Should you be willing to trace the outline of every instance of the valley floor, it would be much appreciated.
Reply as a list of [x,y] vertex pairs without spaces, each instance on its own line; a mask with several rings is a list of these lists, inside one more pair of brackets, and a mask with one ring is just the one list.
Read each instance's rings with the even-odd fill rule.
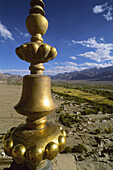
[[[65,89],[63,93],[64,94],[68,88],[68,95],[62,95],[61,96],[61,92],[55,91],[56,84],[52,85],[53,92],[52,94],[54,99],[58,106],[57,110],[52,114],[48,116],[48,120],[56,122],[59,125],[64,127],[67,133],[67,142],[65,151],[61,154],[60,154],[52,161],[53,165],[53,170],[75,170],[76,165],[78,170],[112,170],[113,168],[113,111],[100,104],[99,107],[95,109],[95,105],[89,100],[80,100],[82,97],[79,99],[80,95],[78,98],[73,98],[70,92],[73,87],[67,87],[67,84],[59,84]],[[19,101],[21,94],[21,86],[12,85],[0,84],[0,161],[6,158],[10,161],[9,157],[5,156],[3,150],[3,145],[2,143],[4,134],[11,128],[25,122],[25,117],[16,113],[16,112],[13,108],[15,104]],[[74,85],[74,90],[78,90],[87,93],[85,87],[81,89],[75,89],[75,83]],[[4,165],[0,163],[0,170],[4,170],[5,164]],[[95,91],[100,96],[107,99],[107,97],[100,95],[100,90],[99,92]],[[106,108],[106,112],[103,111],[103,107]],[[101,106],[100,111],[97,109]],[[113,101],[110,98],[109,100]],[[96,113],[93,111],[96,110]],[[89,112],[86,111],[89,110]],[[58,84],[57,85],[59,88]],[[80,83],[79,86],[80,88]],[[73,96],[76,97],[78,96]]]

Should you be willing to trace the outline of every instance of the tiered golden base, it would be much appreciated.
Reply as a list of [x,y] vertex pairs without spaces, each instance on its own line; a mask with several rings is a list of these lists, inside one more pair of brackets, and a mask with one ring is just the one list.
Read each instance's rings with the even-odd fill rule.
[[65,131],[64,131],[55,125],[51,123],[47,123],[45,128],[43,129],[32,130],[28,129],[27,125],[26,124],[20,125],[16,128],[11,131],[10,133],[5,136],[4,148],[7,155],[12,156],[17,164],[20,164],[25,162],[34,166],[37,166],[41,161],[46,159],[51,160],[55,158],[58,152],[60,152],[64,150],[66,139],[66,135]]
[[51,96],[51,82],[49,77],[48,76],[38,75],[30,75],[24,77],[23,85],[23,89],[21,98],[19,102],[15,107],[16,111],[20,113],[21,114],[28,116],[26,120],[26,124],[22,124],[17,127],[10,130],[10,133],[6,134],[4,142],[4,149],[7,155],[12,156],[14,160],[17,164],[20,164],[25,163],[36,167],[41,161],[46,159],[51,160],[55,158],[58,152],[60,152],[64,150],[66,141],[66,135],[65,131],[61,128],[52,123],[48,123],[45,115],[46,115],[54,111],[56,107],[53,100]]

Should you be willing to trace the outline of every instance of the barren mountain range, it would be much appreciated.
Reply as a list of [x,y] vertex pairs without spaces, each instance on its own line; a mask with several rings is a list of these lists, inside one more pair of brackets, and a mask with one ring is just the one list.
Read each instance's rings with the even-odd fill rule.
[[82,71],[76,71],[67,73],[67,72],[65,73],[61,73],[54,76],[51,76],[52,79],[67,80],[91,80],[89,79],[93,80],[108,81],[113,81],[113,66],[109,66],[111,67],[100,68],[94,67],[96,68],[86,69]]
[[11,84],[11,83],[16,84],[20,84],[22,81],[22,76],[18,75],[14,75],[7,73],[2,74],[4,73],[0,73],[0,83],[4,83]]
[[[113,66],[109,66],[111,67],[99,68],[95,67],[95,68],[86,69],[82,71],[77,71],[71,72],[61,73],[54,76],[50,76],[53,80],[57,80],[55,79],[62,80],[89,80],[106,81],[113,81]],[[22,76],[20,75],[14,75],[7,73],[0,73],[0,82],[13,83],[20,83],[22,80]]]

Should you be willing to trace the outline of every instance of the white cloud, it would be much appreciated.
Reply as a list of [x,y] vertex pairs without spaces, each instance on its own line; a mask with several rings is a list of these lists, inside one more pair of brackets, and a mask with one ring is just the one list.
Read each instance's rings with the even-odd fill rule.
[[76,44],[76,41],[74,40],[71,41],[73,42],[71,43]]
[[20,31],[16,26],[15,28],[16,32],[17,30],[21,36],[25,37],[29,37],[30,36],[29,33],[24,33]]
[[79,56],[80,56],[92,59],[93,60],[97,60],[95,61],[100,62],[101,61],[99,57],[98,58],[98,54],[92,51],[88,52],[82,54],[79,54]]
[[46,69],[44,72],[45,74],[50,75],[55,75],[61,73],[65,73],[68,72],[66,73],[76,71],[81,71],[85,69],[87,69],[87,67],[80,67],[66,66],[59,66],[56,68]]
[[19,75],[24,75],[29,73],[29,70],[25,70],[11,69],[0,69],[0,73],[7,73]]
[[59,63],[55,62],[55,66],[56,65]]
[[71,59],[76,60],[77,58],[78,57],[72,56],[70,56]]
[[52,65],[45,69],[44,73],[50,75],[54,75],[60,73],[71,72],[76,71],[80,71],[80,69],[77,65],[76,63],[70,62],[66,62],[64,63],[57,63],[57,66],[52,66]]
[[[61,63],[63,64],[56,63],[59,65],[53,66],[50,64],[48,68],[45,69],[44,74],[50,75],[54,75],[59,73],[70,72],[75,71],[79,71],[79,68],[74,65],[71,64],[73,63]],[[11,69],[0,69],[0,73],[7,73],[19,75],[24,75],[29,74],[30,71],[29,70],[25,70]],[[47,65],[46,66],[47,68]]]
[[[76,57],[74,56],[70,56],[70,60],[71,58],[75,62],[71,62],[72,60],[63,63],[57,63],[59,62],[50,65],[46,65],[47,67],[47,69],[45,69],[44,73],[50,75],[55,75],[55,74],[68,72],[79,71],[90,68],[98,67],[98,68],[102,67],[106,67],[111,66],[113,65],[113,55],[112,57],[111,53],[113,49],[113,44],[111,43],[106,43],[104,39],[105,38],[99,38],[98,42],[95,37],[91,38],[87,39],[89,40],[78,41],[72,40],[71,44],[73,45],[77,45],[78,44],[83,46],[86,47],[85,50],[89,50],[84,53],[79,54],[78,56],[79,56],[91,59],[92,61],[92,63],[89,59],[90,62],[79,63],[75,61],[74,60]],[[97,62],[94,62],[95,61]]]
[[71,72],[75,71],[79,71],[83,70],[87,68],[87,65],[85,68],[85,65],[77,64],[73,62],[66,62],[64,63],[58,63],[58,65],[56,66],[52,66],[52,65],[45,69],[44,73],[50,75],[55,75],[61,73]]
[[77,66],[77,64],[73,62],[66,62],[66,64],[70,65]]
[[100,38],[100,40],[104,42],[104,38]]
[[[110,9],[107,14],[103,14],[104,18],[108,21],[109,21],[113,20],[112,14]],[[112,9],[113,11],[113,8]]]
[[[58,63],[58,66],[54,66],[50,65],[48,69],[47,67],[44,72],[44,74],[51,75],[55,75],[59,73],[71,72],[76,71],[81,71],[88,68],[98,67],[98,68],[102,67],[106,67],[111,66],[113,65],[113,61],[112,61],[108,63],[92,63],[86,62],[81,64],[77,64],[72,62],[60,63]],[[30,71],[29,70],[25,70],[11,69],[0,69],[0,73],[8,73],[12,74],[21,75],[23,76],[30,73]]]
[[0,22],[0,32],[1,36],[5,39],[10,39],[14,41],[14,39],[11,32],[7,29],[7,27]]
[[113,62],[105,63],[93,63],[85,62],[85,63],[78,65],[80,66],[84,66],[93,67],[91,68],[96,67],[100,67],[98,68],[102,67],[106,67],[111,66],[113,65]]
[[110,7],[107,2],[105,4],[97,5],[92,9],[95,14],[98,14],[103,13],[103,17],[108,21],[109,21],[113,20],[112,13],[113,15],[113,9],[112,4]]
[[89,39],[85,41],[86,40],[82,41],[77,41],[73,40],[71,41],[75,44],[81,44],[81,45],[92,49],[92,48],[95,50],[91,51],[93,50],[77,55],[80,56],[84,57],[89,58],[98,62],[103,62],[107,60],[113,60],[113,56],[110,55],[110,54],[113,49],[113,44],[111,43],[105,43],[103,42],[99,43],[97,42],[95,37],[91,38],[89,38]]
[[105,5],[97,5],[93,8],[93,12],[96,14],[102,13],[105,9]]
[[58,71],[56,72],[68,72],[72,71],[79,70],[78,67],[72,66],[74,65],[69,65],[69,63],[66,64],[68,65],[62,66],[58,66],[54,67],[55,69],[56,70]]
[[29,37],[30,36],[29,33],[23,33],[24,37]]

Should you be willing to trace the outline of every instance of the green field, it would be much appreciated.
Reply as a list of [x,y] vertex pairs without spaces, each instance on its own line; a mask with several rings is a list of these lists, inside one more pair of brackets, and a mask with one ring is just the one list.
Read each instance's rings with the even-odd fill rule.
[[104,104],[109,106],[113,106],[113,101],[109,99],[106,97],[104,97],[100,95],[87,92],[85,92],[81,90],[70,88],[66,87],[68,88],[61,86],[57,86],[53,85],[52,88],[53,92],[62,94],[66,94],[70,96],[74,96],[80,98],[81,98],[95,102],[99,103],[100,104]]

